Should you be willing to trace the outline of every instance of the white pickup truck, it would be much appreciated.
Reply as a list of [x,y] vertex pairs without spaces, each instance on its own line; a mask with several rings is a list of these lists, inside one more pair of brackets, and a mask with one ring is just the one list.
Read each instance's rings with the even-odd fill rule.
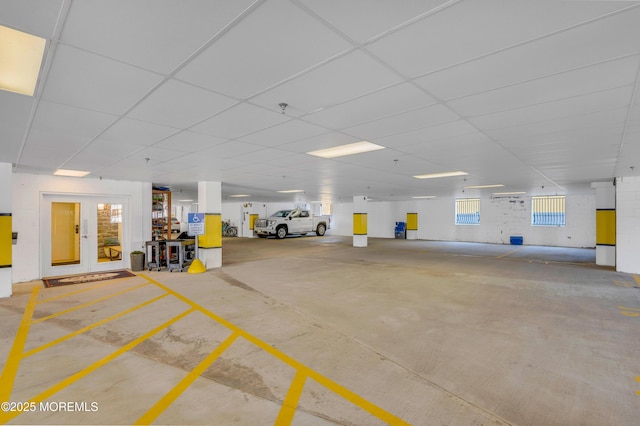
[[278,211],[268,218],[257,218],[254,224],[254,232],[258,237],[265,238],[270,235],[274,235],[279,239],[283,239],[289,234],[304,234],[314,232],[319,236],[323,236],[330,227],[330,216],[313,216],[308,210],[293,209],[289,210],[282,210]]

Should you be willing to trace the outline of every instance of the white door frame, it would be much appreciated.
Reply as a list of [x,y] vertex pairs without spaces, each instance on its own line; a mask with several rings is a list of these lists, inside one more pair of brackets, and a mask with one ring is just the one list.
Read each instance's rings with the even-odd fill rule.
[[[41,277],[56,276],[122,269],[128,266],[127,258],[129,251],[124,249],[120,260],[105,262],[98,262],[97,208],[98,203],[123,204],[122,238],[121,247],[128,247],[131,236],[131,228],[130,196],[56,193],[41,193],[40,216]],[[80,264],[52,266],[51,216],[51,206],[52,202],[61,202],[80,203],[81,216],[80,221]]]

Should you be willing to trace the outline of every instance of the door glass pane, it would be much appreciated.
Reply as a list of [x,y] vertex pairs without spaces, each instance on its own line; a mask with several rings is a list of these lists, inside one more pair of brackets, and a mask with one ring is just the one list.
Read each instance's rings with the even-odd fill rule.
[[97,257],[98,262],[105,262],[118,261],[122,260],[122,228],[123,208],[123,204],[111,204],[106,203],[102,204],[97,204],[97,232],[98,236],[97,241]]
[[51,202],[51,266],[80,264],[80,203],[56,202]]

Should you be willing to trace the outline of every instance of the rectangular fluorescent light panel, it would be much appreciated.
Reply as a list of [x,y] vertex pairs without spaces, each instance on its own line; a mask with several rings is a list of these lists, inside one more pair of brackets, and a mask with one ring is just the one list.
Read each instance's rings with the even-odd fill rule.
[[435,196],[414,196],[411,198],[416,199],[431,199],[437,197]]
[[38,78],[46,43],[45,39],[6,27],[0,25],[0,89],[30,96],[33,96]]
[[523,194],[527,193],[523,191],[521,192],[494,192],[493,195],[516,195]]
[[91,172],[86,171],[82,171],[65,169],[58,169],[53,175],[60,176],[79,177],[83,177],[89,174]]
[[463,188],[468,189],[478,189],[489,188],[504,187],[504,185],[502,184],[494,184],[492,185],[482,185],[470,186],[466,186]]
[[383,149],[386,147],[364,141],[348,144],[325,149],[307,152],[307,154],[325,158],[333,158],[368,152]]
[[468,173],[461,171],[456,171],[454,172],[447,172],[430,174],[426,174],[413,176],[415,178],[422,179],[439,178],[448,177],[459,176],[468,175]]
[[248,197],[251,195],[247,194],[235,194],[233,195],[229,195],[230,198],[237,198]]
[[304,192],[304,190],[298,189],[295,189],[291,190],[284,190],[276,191],[279,193],[297,193]]

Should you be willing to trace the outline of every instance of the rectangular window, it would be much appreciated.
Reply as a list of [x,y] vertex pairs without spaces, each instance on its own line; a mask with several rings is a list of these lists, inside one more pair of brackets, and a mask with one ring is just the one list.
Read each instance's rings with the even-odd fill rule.
[[455,224],[457,225],[476,224],[480,224],[480,199],[456,199]]
[[565,196],[536,196],[532,198],[532,226],[565,226]]

